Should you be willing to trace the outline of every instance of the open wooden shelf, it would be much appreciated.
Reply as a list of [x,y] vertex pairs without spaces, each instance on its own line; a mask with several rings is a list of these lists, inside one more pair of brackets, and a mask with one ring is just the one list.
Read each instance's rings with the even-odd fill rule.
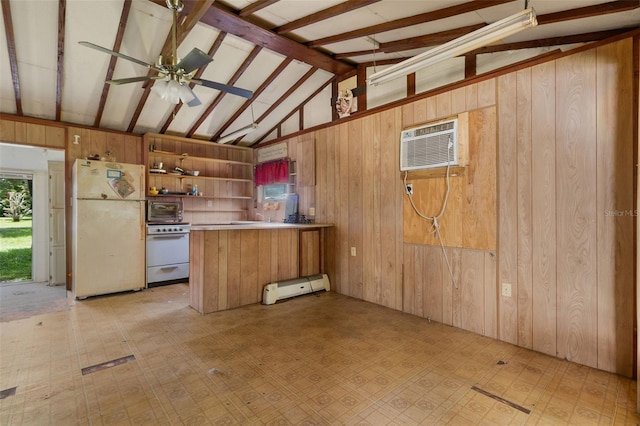
[[220,159],[216,158],[203,157],[190,155],[187,153],[182,153],[182,154],[166,151],[157,150],[153,151],[150,151],[149,155],[160,155],[164,157],[178,159],[183,159],[200,160],[211,163],[218,163],[230,165],[234,165],[251,166],[253,167],[253,163],[240,161]]
[[250,196],[242,196],[238,195],[230,196],[206,196],[208,195],[203,196],[199,195],[197,196],[185,194],[156,194],[158,195],[147,194],[147,197],[162,198],[184,198],[207,199],[233,199],[246,200],[250,200],[253,198]]
[[[214,221],[220,218],[225,219],[231,216],[236,219],[246,218],[253,199],[253,162],[254,152],[252,148],[229,145],[213,144],[207,141],[202,141],[174,136],[151,134],[146,134],[144,138],[146,149],[144,153],[144,160],[147,166],[147,198],[155,200],[183,200],[187,218],[202,221]],[[151,185],[159,189],[168,189],[169,194],[149,194]],[[154,172],[150,167],[157,163],[164,163],[165,173]],[[174,166],[179,167],[188,173],[183,174],[174,172]],[[198,195],[192,195],[191,191],[199,187]],[[198,176],[190,175],[191,171],[199,170]]]
[[250,179],[234,178],[222,177],[204,176],[180,175],[168,173],[150,173],[151,176],[153,176],[165,178],[165,177],[175,179],[183,179],[206,180],[223,181],[240,182],[250,183],[254,182]]

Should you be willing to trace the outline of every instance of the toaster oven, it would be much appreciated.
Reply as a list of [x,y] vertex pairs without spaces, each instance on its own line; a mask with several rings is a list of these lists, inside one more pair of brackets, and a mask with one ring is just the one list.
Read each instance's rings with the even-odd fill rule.
[[183,219],[183,205],[181,201],[147,201],[147,222],[152,223],[181,223]]

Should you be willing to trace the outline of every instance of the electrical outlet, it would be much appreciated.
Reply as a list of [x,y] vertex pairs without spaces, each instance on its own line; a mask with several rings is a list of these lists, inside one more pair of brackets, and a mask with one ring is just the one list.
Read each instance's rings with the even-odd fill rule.
[[510,283],[502,283],[502,296],[507,297],[511,297],[512,295],[512,287]]
[[413,184],[409,183],[411,184],[406,184],[406,194],[408,195],[412,195],[413,193]]
[[351,247],[351,256],[355,257],[356,255],[356,247]]
[[207,207],[213,207],[213,203],[212,200],[207,200]]

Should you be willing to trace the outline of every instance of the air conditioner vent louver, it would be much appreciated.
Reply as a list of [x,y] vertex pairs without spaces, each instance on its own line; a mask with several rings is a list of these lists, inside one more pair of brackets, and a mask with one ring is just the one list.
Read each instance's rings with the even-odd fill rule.
[[457,119],[424,126],[403,131],[401,135],[401,146],[400,167],[401,171],[426,169],[440,167],[445,167],[449,164],[453,166],[458,165],[457,128]]

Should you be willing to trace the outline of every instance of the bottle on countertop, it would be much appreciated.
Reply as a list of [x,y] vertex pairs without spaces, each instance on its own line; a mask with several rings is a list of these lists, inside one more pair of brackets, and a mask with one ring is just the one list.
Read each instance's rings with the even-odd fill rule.
[[197,185],[194,185],[192,193],[195,196],[199,195],[198,194],[198,190]]

